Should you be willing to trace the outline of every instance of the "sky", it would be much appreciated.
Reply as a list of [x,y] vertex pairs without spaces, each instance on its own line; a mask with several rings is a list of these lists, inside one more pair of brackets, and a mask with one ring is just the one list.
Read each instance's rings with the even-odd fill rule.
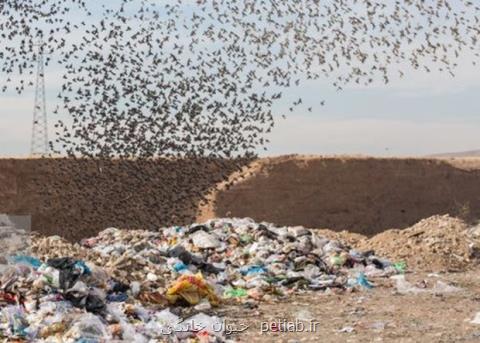
[[[326,80],[311,82],[290,90],[287,99],[296,99],[302,95],[305,104],[313,106],[312,112],[298,110],[290,114],[284,119],[279,116],[275,127],[269,137],[271,141],[267,151],[259,151],[260,155],[305,154],[357,154],[377,156],[420,156],[437,153],[474,150],[480,149],[480,103],[477,98],[480,93],[480,74],[477,67],[465,65],[458,70],[455,79],[448,74],[436,73],[428,74],[416,71],[409,71],[402,80],[394,80],[388,85],[374,85],[362,88],[347,88],[339,92],[333,89]],[[0,156],[25,156],[29,155],[34,96],[33,89],[19,96],[11,92],[0,95]],[[46,71],[47,110],[49,117],[50,137],[53,137],[53,124],[58,118],[53,116],[52,111],[56,102],[55,96],[61,81],[58,73]],[[288,113],[289,102],[285,101],[274,109],[278,113]],[[325,99],[325,105],[320,107],[318,99]]]
[[347,88],[340,92],[333,91],[327,84],[313,83],[295,91],[296,95],[301,94],[312,104],[315,98],[322,97],[326,99],[325,106],[313,109],[312,113],[295,113],[284,120],[280,120],[272,135],[270,148],[267,154],[274,155],[294,153],[311,154],[357,154],[377,156],[421,156],[439,153],[476,150],[480,149],[480,103],[477,99],[480,89],[480,75],[478,67],[465,64],[460,67],[455,78],[445,73],[427,73],[410,70],[403,79],[395,79],[391,84],[360,88]]
[[[307,82],[289,90],[285,99],[274,107],[274,113],[288,113],[291,102],[301,96],[305,104],[283,119],[278,115],[275,129],[268,137],[271,142],[267,151],[259,150],[259,155],[266,156],[288,154],[316,154],[323,155],[346,154],[380,156],[421,156],[438,153],[474,150],[480,149],[480,102],[477,97],[480,92],[480,67],[461,62],[455,77],[435,71],[428,73],[407,68],[403,79],[392,79],[388,85],[378,83],[368,86],[350,86],[339,92],[331,86],[331,80],[325,79]],[[30,144],[34,97],[34,88],[19,96],[12,92],[0,93],[0,156],[29,156]],[[49,116],[49,136],[53,139],[53,125],[59,118],[53,116],[52,111],[56,105],[56,96],[61,85],[61,71],[56,67],[50,67],[46,72],[47,111]],[[320,100],[325,100],[325,106],[319,106]],[[312,112],[305,111],[312,105]]]

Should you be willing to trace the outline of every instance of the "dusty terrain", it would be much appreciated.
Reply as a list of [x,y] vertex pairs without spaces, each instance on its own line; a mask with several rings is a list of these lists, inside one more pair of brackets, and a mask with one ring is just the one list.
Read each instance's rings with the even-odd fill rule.
[[0,159],[0,213],[24,215],[32,215],[32,229],[46,235],[58,234],[72,241],[91,236],[108,227],[155,229],[168,225],[195,222],[198,204],[213,186],[235,171],[243,161],[204,160],[160,160],[136,162],[132,161],[104,161],[100,164],[93,161],[65,159]]
[[[249,329],[240,334],[232,334],[232,338],[240,342],[478,342],[480,338],[480,325],[469,323],[480,310],[480,277],[477,270],[467,272],[432,275],[427,273],[407,274],[406,278],[410,281],[426,280],[428,284],[440,280],[453,283],[462,290],[458,292],[447,294],[398,294],[391,279],[378,280],[380,287],[355,293],[330,294],[326,295],[312,294],[300,295],[279,303],[261,304],[253,316],[252,311],[233,306],[224,310],[229,317],[227,323],[233,328],[242,328],[241,324],[250,325]],[[319,323],[315,332],[280,332],[262,332],[260,327],[266,323],[290,321],[294,322],[295,318],[306,314]]]
[[[327,228],[337,231],[345,230],[370,235],[392,228],[402,229],[432,215],[449,214],[472,220],[480,218],[480,158],[415,159],[352,157],[284,156],[257,160],[250,164],[246,161],[198,161],[192,166],[191,161],[169,161],[159,160],[139,163],[132,161],[109,161],[99,165],[91,161],[60,159],[0,159],[0,213],[31,215],[33,229],[47,235],[58,234],[72,240],[92,236],[107,227],[156,229],[165,225],[190,223],[194,221],[226,216],[251,217],[258,221],[264,220],[280,225],[302,225],[315,228]],[[228,188],[221,182],[229,176],[234,185]],[[208,203],[202,205],[202,197],[207,197]],[[218,187],[222,190],[208,195]],[[238,166],[244,169],[238,173]]]
[[438,214],[449,214],[469,219],[480,218],[480,159],[421,159],[371,158],[291,156],[260,160],[252,168],[245,171],[243,178],[232,186],[216,193],[213,207],[206,217],[251,217],[258,221],[263,220],[280,225],[302,225],[307,227],[326,228],[372,235],[391,228],[404,228],[412,225],[422,219]]

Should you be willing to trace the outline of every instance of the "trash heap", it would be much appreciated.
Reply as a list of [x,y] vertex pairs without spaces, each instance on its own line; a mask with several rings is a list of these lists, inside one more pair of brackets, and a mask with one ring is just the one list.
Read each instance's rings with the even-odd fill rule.
[[420,221],[411,227],[401,230],[395,229],[385,231],[354,245],[363,249],[373,249],[378,253],[395,259],[407,261],[408,265],[416,270],[442,271],[463,270],[479,263],[480,252],[480,226],[471,227],[463,220],[445,215],[436,215]]
[[181,341],[220,342],[227,339],[221,318],[215,315],[217,308],[225,302],[236,302],[253,305],[260,301],[271,301],[278,297],[287,297],[294,292],[355,289],[373,287],[368,278],[395,274],[404,270],[405,266],[400,263],[394,264],[375,256],[372,251],[362,253],[348,248],[337,241],[330,240],[302,227],[278,227],[265,223],[256,223],[250,219],[219,219],[185,227],[170,227],[157,232],[108,228],[94,237],[72,244],[58,237],[32,237],[31,254],[19,254],[8,257],[9,266],[1,273],[0,306],[1,310],[0,335],[26,342],[100,342],[125,341],[140,342]]
[[8,217],[0,213],[0,272],[2,269],[2,265],[5,265],[8,257],[9,256],[16,253],[20,251],[24,251],[31,244],[29,232],[26,230],[17,228],[8,218]]

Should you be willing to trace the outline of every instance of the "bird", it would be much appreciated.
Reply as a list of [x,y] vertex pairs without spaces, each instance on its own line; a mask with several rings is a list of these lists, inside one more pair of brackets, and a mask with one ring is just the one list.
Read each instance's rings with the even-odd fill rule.
[[[145,198],[131,195],[129,202],[148,212],[149,206],[160,206],[151,223],[191,220],[199,201],[210,187],[234,170],[229,162],[239,160],[242,165],[256,157],[257,151],[268,148],[268,140],[277,119],[287,117],[276,108],[287,108],[292,113],[304,103],[301,97],[291,103],[289,90],[312,80],[325,79],[340,93],[348,84],[370,84],[377,80],[389,83],[394,74],[404,75],[405,70],[398,70],[400,65],[429,72],[435,68],[452,76],[465,51],[478,51],[480,32],[478,28],[480,8],[471,0],[458,0],[453,8],[447,1],[427,2],[395,2],[388,6],[381,0],[311,1],[307,0],[257,1],[226,0],[210,2],[120,0],[103,3],[100,10],[92,0],[49,0],[39,1],[10,0],[0,3],[0,67],[1,91],[15,90],[21,94],[33,86],[34,62],[40,48],[48,56],[47,67],[56,66],[62,74],[57,100],[56,117],[60,117],[55,126],[55,139],[50,144],[54,152],[90,160],[93,165],[99,161],[137,178],[133,181],[107,179],[109,167],[102,167],[103,173],[82,175],[84,168],[79,168],[73,181],[86,186],[91,179],[97,185],[105,183],[100,192],[110,199],[116,198],[110,189],[120,189],[128,195],[135,189],[145,190]],[[176,176],[165,179],[152,191],[146,191],[146,185],[163,173]],[[135,215],[121,214],[111,209],[112,213],[133,224]],[[209,176],[208,164],[226,172]],[[86,200],[84,207],[94,211]],[[103,207],[111,206],[99,200]]]

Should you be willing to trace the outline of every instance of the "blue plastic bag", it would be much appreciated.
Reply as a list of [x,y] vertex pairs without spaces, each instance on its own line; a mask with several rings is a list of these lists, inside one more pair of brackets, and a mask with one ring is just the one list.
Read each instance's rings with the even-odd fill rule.
[[177,262],[173,267],[173,268],[176,272],[180,272],[184,270],[188,269],[187,265],[186,265],[182,262]]
[[358,275],[357,280],[357,284],[363,287],[368,289],[372,289],[374,287],[367,279],[364,273],[362,272],[361,271]]
[[27,265],[31,267],[36,270],[41,266],[42,262],[37,258],[31,256],[25,255],[15,255],[9,257],[10,262],[14,264],[22,264]]
[[243,267],[240,269],[240,273],[244,275],[251,276],[249,275],[263,274],[267,272],[267,270],[265,267],[256,265],[251,266]]

